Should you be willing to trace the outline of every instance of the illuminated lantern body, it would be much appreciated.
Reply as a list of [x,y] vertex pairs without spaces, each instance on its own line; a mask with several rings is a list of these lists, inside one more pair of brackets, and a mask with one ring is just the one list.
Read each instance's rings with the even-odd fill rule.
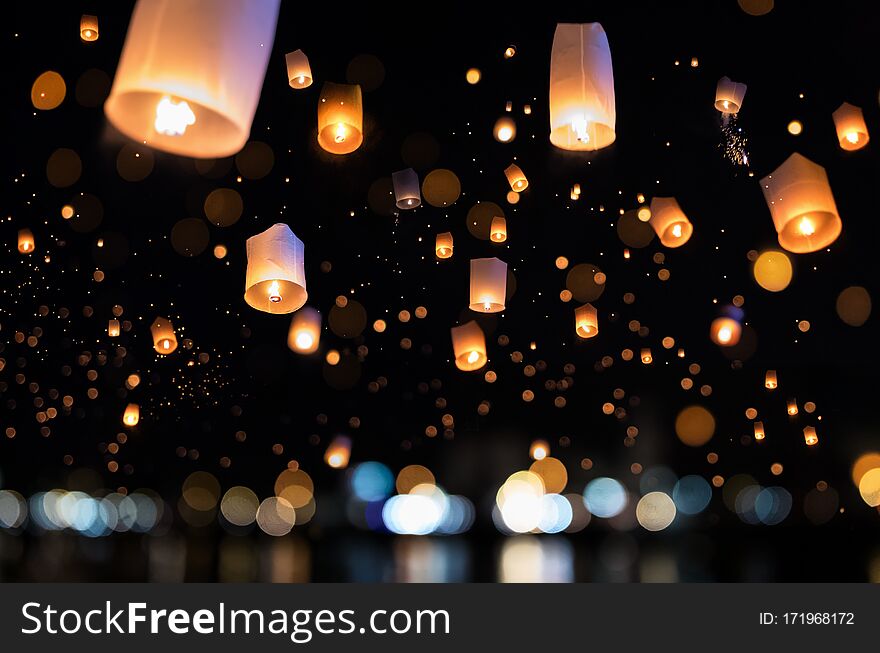
[[549,455],[550,449],[549,443],[544,440],[535,440],[530,447],[530,457],[534,460],[541,460],[545,458]]
[[818,436],[815,427],[811,426],[806,426],[803,430],[806,445],[811,446],[818,444]]
[[599,331],[597,309],[591,304],[588,303],[575,310],[576,334],[582,338],[591,338],[597,335]]
[[306,307],[295,313],[291,322],[288,337],[288,346],[291,350],[301,354],[310,354],[317,351],[320,339],[321,323],[321,315],[315,308]]
[[499,243],[506,241],[507,237],[506,220],[504,217],[496,216],[492,218],[490,229],[490,240],[494,242]]
[[18,251],[23,254],[31,254],[35,249],[35,242],[33,234],[29,229],[22,229],[18,231],[17,244]]
[[710,337],[712,341],[721,346],[734,346],[739,342],[741,334],[741,325],[735,320],[728,317],[718,317],[712,323],[710,329]]
[[653,357],[650,348],[642,348],[640,354],[640,359],[643,364],[651,364],[653,361]]
[[139,0],[134,9],[111,91],[104,108],[108,120],[126,136],[160,150],[197,158],[218,158],[233,155],[246,144],[260,95],[275,32],[280,0]]
[[168,320],[161,317],[157,317],[151,326],[151,333],[153,338],[154,348],[157,353],[165,355],[169,354],[175,351],[178,344],[172,323]]
[[790,416],[794,416],[798,414],[798,408],[797,404],[796,399],[790,399],[787,403],[787,414]]
[[516,124],[514,120],[508,117],[502,117],[497,120],[493,128],[493,135],[496,140],[500,142],[505,143],[512,141],[516,135]]
[[304,269],[304,245],[286,224],[278,223],[261,233],[249,238],[246,243],[247,261],[245,301],[255,309],[274,314],[290,313],[302,307],[307,299],[306,283]]
[[85,42],[92,42],[97,40],[99,36],[98,24],[98,20],[97,16],[91,15],[82,15],[80,23],[80,32],[81,40]]
[[605,32],[599,23],[572,24],[561,23],[556,26],[551,55],[549,104],[550,112],[550,140],[553,145],[565,150],[582,151],[596,150],[611,145],[615,139],[616,114],[612,62],[609,44]]
[[392,174],[392,180],[396,204],[397,208],[405,210],[417,208],[421,203],[420,189],[418,175],[411,167],[404,170],[396,172]]
[[725,76],[719,80],[716,88],[715,107],[719,112],[730,114],[736,114],[742,106],[747,87],[745,84],[735,82]]
[[777,374],[775,370],[768,370],[765,375],[765,389],[775,390],[778,386]]
[[139,421],[139,405],[134,403],[129,403],[126,408],[123,415],[123,424],[129,427],[133,427],[137,425]]
[[118,319],[110,319],[108,323],[108,337],[118,337],[120,334],[120,323]]
[[763,440],[765,437],[765,433],[764,429],[763,422],[757,420],[754,424],[754,436],[755,440]]
[[442,259],[447,259],[452,257],[453,253],[453,237],[451,232],[438,233],[435,239],[435,253],[437,258]]
[[651,202],[649,222],[663,245],[672,248],[684,245],[689,239],[693,232],[693,227],[675,199],[671,197],[654,197]]
[[484,333],[475,320],[451,329],[451,334],[456,367],[464,371],[473,371],[481,368],[487,363],[486,345]]
[[287,72],[290,86],[295,89],[303,89],[309,87],[313,82],[312,75],[308,59],[303,50],[299,49],[286,55],[286,60]]
[[832,115],[835,125],[840,147],[845,150],[858,150],[865,146],[870,139],[861,108],[844,102]]
[[337,469],[343,469],[347,467],[349,462],[351,451],[351,442],[350,438],[343,436],[338,436],[333,439],[325,452],[324,459],[326,464],[332,468]]
[[330,82],[324,82],[318,104],[318,143],[326,151],[335,154],[347,154],[356,150],[363,141],[363,113],[361,89],[359,85],[338,84]]
[[828,246],[836,240],[842,229],[842,223],[840,219],[825,169],[795,152],[780,166],[769,175],[761,180],[761,187],[770,210],[780,245],[786,250],[796,253],[814,252]]
[[507,264],[499,258],[490,258],[472,259],[470,263],[470,299],[469,308],[474,311],[484,313],[502,312],[505,308],[507,273]]
[[520,167],[514,163],[513,163],[504,170],[505,174],[512,190],[516,192],[523,192],[528,186],[528,181]]

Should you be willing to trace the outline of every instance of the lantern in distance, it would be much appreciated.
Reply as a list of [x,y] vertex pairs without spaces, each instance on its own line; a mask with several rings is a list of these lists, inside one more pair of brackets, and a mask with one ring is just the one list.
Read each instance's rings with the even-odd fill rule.
[[505,310],[507,274],[507,264],[499,259],[493,257],[489,258],[472,259],[470,263],[470,297],[469,308],[474,311],[482,313],[494,313]]
[[109,320],[108,325],[108,337],[118,337],[120,334],[120,324],[119,320],[114,318]]
[[819,439],[817,433],[816,428],[812,426],[806,426],[803,430],[806,445],[811,446],[816,445]]
[[35,249],[35,240],[33,234],[30,229],[24,229],[18,230],[17,239],[17,248],[20,253],[25,254],[31,254]]
[[765,439],[765,434],[763,422],[757,420],[754,424],[754,436],[755,440],[759,441]]
[[131,139],[174,154],[198,158],[220,158],[236,154],[248,140],[253,119],[260,96],[276,27],[280,0],[186,0],[140,0],[135,6],[111,90],[104,107],[107,118],[116,128]]
[[784,249],[796,253],[814,252],[831,245],[843,229],[825,169],[795,152],[788,159],[769,175],[761,180],[761,188],[771,213],[779,243]]
[[799,413],[796,399],[793,398],[788,400],[787,405],[787,414],[790,416],[795,416]]
[[347,467],[349,462],[352,444],[351,439],[345,436],[336,436],[331,442],[325,452],[324,459],[326,464],[332,468],[337,469],[343,469]]
[[290,86],[295,89],[303,89],[309,87],[313,82],[310,66],[307,56],[300,48],[295,51],[287,53],[285,57],[288,77]]
[[725,76],[719,80],[716,88],[715,103],[715,108],[722,113],[731,114],[736,114],[742,106],[744,98],[747,88],[746,84],[734,82],[729,78]]
[[97,40],[99,36],[98,24],[98,20],[97,16],[85,14],[81,16],[80,25],[80,36],[82,41],[87,42],[92,42]]
[[490,229],[490,239],[492,242],[499,243],[506,241],[507,237],[506,220],[504,217],[496,216],[492,218]]
[[642,363],[647,365],[653,363],[653,357],[650,348],[642,348],[640,354],[640,358]]
[[447,259],[452,257],[453,253],[453,237],[451,232],[444,232],[436,235],[435,240],[435,254],[438,259]]
[[124,425],[129,427],[133,427],[137,425],[139,421],[139,405],[135,403],[129,403],[125,409],[122,420]]
[[770,390],[774,390],[778,387],[778,383],[776,370],[768,370],[765,374],[765,388]]
[[613,73],[610,49],[606,33],[600,23],[567,24],[561,23],[556,26],[551,54],[549,102],[550,116],[550,140],[553,145],[564,150],[579,151],[594,151],[610,145],[615,141],[616,116]]
[[530,457],[534,460],[541,460],[547,457],[550,452],[550,447],[547,441],[539,439],[532,442],[530,449]]
[[851,151],[860,149],[868,143],[869,135],[861,108],[845,102],[832,114],[835,125],[840,147],[845,150]]
[[320,343],[321,321],[321,313],[312,307],[305,307],[295,313],[292,319],[288,335],[288,346],[292,351],[302,354],[310,354],[316,352]]
[[651,202],[649,223],[653,228],[664,246],[672,248],[684,245],[692,235],[693,227],[674,197],[654,197]]
[[363,141],[363,112],[361,87],[357,85],[341,84],[325,82],[322,87],[318,105],[318,143],[325,150],[333,154],[347,154],[356,150]]
[[597,335],[599,330],[598,323],[597,309],[592,304],[588,303],[576,309],[575,310],[576,333],[580,337],[586,339],[591,338]]
[[733,346],[739,343],[741,332],[741,326],[735,319],[728,317],[719,317],[712,321],[710,328],[710,337],[713,342],[721,346]]
[[419,181],[417,173],[411,168],[392,173],[392,181],[397,208],[405,210],[417,208],[421,203]]
[[157,353],[165,355],[169,354],[175,351],[178,344],[172,323],[168,319],[161,317],[157,317],[151,325],[151,333],[153,338],[154,348]]
[[529,183],[520,167],[517,164],[513,163],[506,168],[504,172],[512,190],[518,193],[523,191],[528,187]]
[[463,325],[451,328],[451,334],[456,367],[464,371],[474,371],[483,367],[487,361],[486,345],[484,333],[477,323],[472,320]]
[[274,314],[290,313],[302,307],[308,298],[304,268],[304,244],[291,230],[287,224],[277,223],[265,231],[249,238],[246,243],[247,261],[245,301],[255,309]]
[[506,117],[501,117],[496,122],[493,128],[493,136],[498,142],[505,143],[511,142],[516,137],[516,123],[512,118]]

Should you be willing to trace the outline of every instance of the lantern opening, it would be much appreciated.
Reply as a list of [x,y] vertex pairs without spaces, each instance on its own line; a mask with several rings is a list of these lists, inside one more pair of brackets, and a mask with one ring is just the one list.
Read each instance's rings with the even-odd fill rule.
[[186,131],[187,127],[196,123],[196,117],[186,101],[181,101],[177,104],[168,96],[164,96],[157,105],[156,110],[156,117],[154,123],[154,128],[158,133],[169,136],[182,136]]

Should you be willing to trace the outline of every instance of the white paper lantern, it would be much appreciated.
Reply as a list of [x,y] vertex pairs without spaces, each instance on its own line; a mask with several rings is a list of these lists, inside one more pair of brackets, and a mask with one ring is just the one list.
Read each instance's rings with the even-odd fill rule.
[[291,230],[286,224],[278,223],[263,232],[248,239],[246,244],[247,261],[245,301],[252,307],[265,312],[276,314],[290,313],[302,307],[308,298],[304,269],[304,244]]

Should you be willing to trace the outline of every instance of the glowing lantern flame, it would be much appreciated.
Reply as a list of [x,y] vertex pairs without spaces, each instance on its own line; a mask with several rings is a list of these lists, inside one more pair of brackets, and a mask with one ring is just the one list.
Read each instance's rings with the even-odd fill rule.
[[184,134],[187,127],[195,124],[196,119],[195,115],[185,100],[178,103],[174,103],[169,96],[165,96],[159,102],[156,108],[156,117],[154,125],[156,131],[162,134],[172,136],[180,136]]

